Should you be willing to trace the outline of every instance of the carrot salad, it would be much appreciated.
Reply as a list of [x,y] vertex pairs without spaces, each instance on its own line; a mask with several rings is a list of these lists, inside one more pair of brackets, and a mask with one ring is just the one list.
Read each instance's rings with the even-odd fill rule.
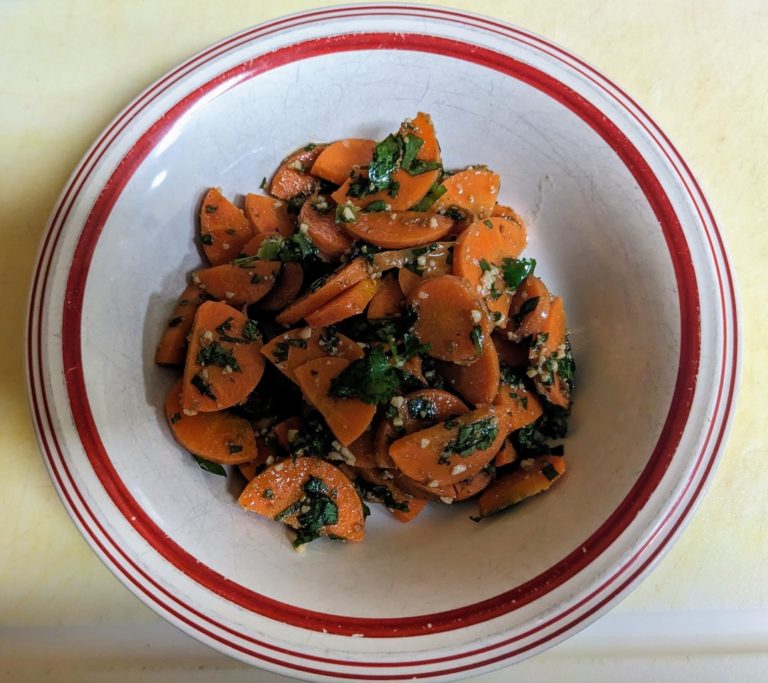
[[234,465],[246,482],[238,502],[243,508],[291,527],[297,549],[320,536],[356,542],[364,537],[368,503],[379,503],[403,523],[413,520],[429,503],[448,504],[475,498],[475,522],[549,489],[567,471],[562,444],[571,407],[574,367],[563,301],[535,274],[536,260],[520,256],[527,244],[527,226],[514,210],[497,202],[501,178],[481,164],[454,171],[445,170],[431,117],[420,112],[381,141],[350,138],[326,144],[310,143],[286,157],[272,177],[238,206],[214,187],[206,192],[200,205],[199,242],[208,264],[193,273],[161,336],[155,362],[177,368],[180,375],[166,397],[166,415],[173,437],[209,472],[224,475]]

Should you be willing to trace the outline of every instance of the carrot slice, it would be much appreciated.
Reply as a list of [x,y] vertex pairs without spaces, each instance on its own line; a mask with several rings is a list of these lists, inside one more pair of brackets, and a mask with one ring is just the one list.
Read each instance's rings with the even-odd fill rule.
[[368,139],[348,138],[329,144],[318,156],[311,168],[311,174],[329,181],[337,185],[342,185],[349,176],[350,172],[354,166],[363,166],[370,162],[376,142]]
[[[412,520],[424,509],[426,501],[421,498],[417,498],[401,489],[394,483],[392,473],[386,470],[374,469],[365,469],[355,468],[355,474],[366,483],[376,487],[373,492],[381,492],[380,496],[385,495],[384,490],[388,491],[388,499],[397,507],[387,506],[388,510],[395,518],[404,523]],[[366,496],[365,500],[387,504],[383,499]]]
[[397,213],[383,212],[367,213],[361,212],[353,222],[340,224],[344,229],[353,236],[380,247],[391,249],[396,249],[421,245],[438,240],[449,232],[452,226],[452,221],[444,216],[422,212],[404,211]]
[[[448,274],[452,271],[449,262],[450,251],[446,250],[441,253],[429,253],[416,257],[416,272],[406,267],[401,268],[398,272],[398,281],[402,291],[405,296],[411,296],[414,290],[418,287],[422,280]],[[424,262],[425,266],[420,266],[418,261],[421,257]]]
[[239,257],[250,256],[256,256],[262,245],[265,240],[272,236],[272,233],[257,233],[241,248]]
[[269,193],[278,199],[287,200],[300,196],[309,196],[317,189],[318,179],[307,173],[326,146],[309,144],[286,157],[276,172],[271,181]]
[[205,292],[195,285],[189,285],[185,288],[177,302],[167,326],[164,330],[155,352],[155,363],[165,365],[179,365],[183,363],[186,355],[187,337],[192,327],[195,313],[199,305],[207,298]]
[[278,454],[273,445],[267,441],[264,437],[258,436],[256,438],[257,455],[255,459],[238,465],[238,469],[247,482],[254,478],[264,466],[273,462],[277,459]]
[[166,397],[166,417],[172,432],[178,443],[195,455],[223,465],[233,465],[253,460],[257,458],[257,448],[253,429],[247,420],[226,412],[202,413],[190,416],[184,413],[181,403],[181,395],[183,382],[180,378],[171,388]]
[[375,455],[375,450],[373,434],[372,430],[367,430],[347,447],[354,457],[354,464],[355,468],[364,469],[371,469],[377,467]]
[[395,483],[403,490],[414,496],[431,500],[438,500],[447,504],[464,500],[476,495],[490,484],[494,478],[487,471],[482,470],[471,478],[450,484],[442,484],[432,481],[427,484],[416,481],[400,473],[395,476]]
[[537,392],[554,404],[566,409],[570,403],[570,386],[557,371],[556,363],[564,358],[567,339],[566,334],[567,325],[563,301],[560,297],[552,297],[548,316],[541,324],[536,337],[529,350],[529,359],[531,367],[537,371],[533,379]]
[[252,237],[252,230],[243,212],[223,196],[219,188],[211,188],[206,194],[202,203],[200,217],[200,239],[207,258],[213,266],[225,263],[238,255],[242,246]]
[[400,315],[403,301],[403,294],[397,280],[390,273],[381,278],[379,287],[372,298],[368,306],[367,313],[368,319],[384,319],[396,317]]
[[317,309],[312,313],[305,316],[305,320],[310,327],[317,328],[332,325],[352,316],[362,313],[375,294],[379,287],[381,280],[377,279],[366,278],[355,284],[321,307]]
[[543,456],[522,462],[520,468],[503,474],[481,494],[478,500],[479,516],[485,517],[505,509],[549,489],[566,471],[566,462],[562,457],[554,456]]
[[287,202],[264,195],[248,193],[244,203],[245,215],[254,233],[267,234],[278,233],[286,237],[292,234],[295,229],[294,222],[288,212]]
[[[409,266],[418,270],[430,269],[434,262],[442,263],[448,260],[450,249],[454,246],[454,242],[444,241],[438,241],[427,245],[412,248],[381,251],[374,254],[371,258],[372,271],[377,272],[383,272],[395,268],[399,269]],[[424,257],[422,261],[418,261],[420,255]]]
[[287,326],[294,324],[333,299],[347,289],[369,276],[366,259],[359,258],[350,262],[334,273],[316,290],[310,291],[285,308],[275,319],[279,324]]
[[[393,197],[387,189],[367,195],[362,198],[351,197],[347,194],[353,182],[351,178],[347,179],[342,186],[331,195],[332,199],[339,205],[349,203],[359,208],[365,208],[376,202],[383,202],[389,206],[388,210],[396,212],[405,211],[417,204],[429,191],[439,177],[440,171],[436,170],[427,171],[417,175],[412,175],[406,171],[399,169],[392,174],[393,183],[398,183],[397,195]],[[367,172],[361,170],[357,172],[362,176],[366,176]]]
[[551,297],[548,290],[542,281],[537,276],[529,275],[516,290],[510,305],[509,318],[506,328],[506,335],[508,340],[518,342],[527,337],[538,334],[549,315]]
[[309,361],[294,369],[294,376],[306,400],[320,412],[330,429],[343,446],[348,446],[359,437],[368,428],[375,414],[375,406],[363,402],[357,399],[337,399],[327,396],[332,380],[350,365],[351,361],[337,357],[326,357]]
[[441,155],[440,147],[437,139],[433,123],[430,115],[423,112],[418,112],[416,116],[409,120],[404,121],[399,132],[403,137],[410,133],[415,135],[423,141],[423,143],[416,155],[416,159],[423,161],[441,161]]
[[490,322],[476,293],[464,279],[449,274],[422,281],[410,297],[410,301],[417,311],[418,316],[415,326],[415,333],[421,343],[430,345],[429,355],[438,359],[463,364],[471,364],[480,357],[484,345],[489,343]]
[[184,385],[182,395],[182,410],[197,412],[210,412],[224,409],[243,401],[257,385],[263,373],[265,361],[260,352],[261,338],[254,323],[239,311],[223,303],[208,301],[200,305],[196,314],[190,338],[184,372]]
[[517,453],[514,446],[509,439],[506,439],[502,447],[496,455],[493,462],[495,467],[500,468],[514,463],[517,459]]
[[497,203],[493,208],[490,216],[506,218],[518,224],[523,230],[527,232],[526,226],[525,222],[520,215],[515,212],[511,207],[503,205]]
[[251,480],[238,499],[240,506],[270,519],[279,519],[297,530],[301,525],[301,504],[307,495],[304,489],[311,478],[322,480],[328,496],[338,507],[337,523],[325,525],[319,530],[320,534],[352,541],[360,541],[364,536],[364,521],[361,501],[352,483],[337,467],[321,459],[312,457],[302,457],[280,461],[272,465]]
[[324,329],[314,329],[306,327],[290,330],[273,338],[261,348],[261,353],[292,381],[297,382],[293,372],[295,368],[309,361],[330,356],[337,356],[352,361],[363,357],[364,353],[358,344],[341,333],[335,332],[331,333]]
[[449,392],[437,389],[422,389],[410,393],[404,397],[402,402],[397,401],[397,415],[391,418],[383,417],[379,423],[374,434],[374,447],[377,466],[381,468],[393,468],[394,464],[389,455],[389,447],[400,435],[412,433],[468,412],[468,408],[460,398]]
[[329,207],[326,199],[319,195],[304,202],[299,214],[299,222],[301,226],[307,226],[307,235],[319,251],[324,260],[338,260],[351,249],[352,241],[345,231],[335,223],[335,212],[331,209],[327,208],[323,210],[318,207]]
[[435,203],[433,209],[439,211],[446,211],[453,208],[466,213],[477,218],[485,218],[490,216],[496,203],[500,185],[500,179],[497,174],[483,167],[471,167],[443,179],[442,184],[447,190]]
[[235,306],[254,303],[262,298],[274,287],[282,263],[276,261],[255,260],[243,266],[237,266],[230,264],[223,264],[198,271],[193,274],[193,282],[213,297]]
[[494,405],[507,414],[509,432],[518,430],[534,422],[542,415],[543,411],[541,403],[535,394],[528,390],[525,384],[510,385],[506,383],[501,383],[494,401]]
[[507,433],[507,415],[493,406],[484,406],[454,419],[402,437],[390,445],[389,454],[397,467],[407,476],[423,483],[435,482],[439,485],[450,484],[472,477],[491,461],[500,448]]
[[297,262],[288,262],[283,265],[282,271],[274,287],[262,298],[258,301],[257,308],[264,310],[281,310],[295,299],[299,292],[303,283],[303,269]]
[[288,450],[292,440],[289,435],[289,432],[300,430],[304,423],[302,418],[298,416],[292,416],[276,424],[271,428],[280,446],[284,449]]
[[499,389],[500,373],[499,359],[494,344],[489,341],[483,345],[483,351],[480,357],[476,362],[469,366],[458,365],[450,363],[442,363],[439,367],[440,372],[448,381],[453,388],[466,400],[475,405],[487,403],[491,403],[497,395]]

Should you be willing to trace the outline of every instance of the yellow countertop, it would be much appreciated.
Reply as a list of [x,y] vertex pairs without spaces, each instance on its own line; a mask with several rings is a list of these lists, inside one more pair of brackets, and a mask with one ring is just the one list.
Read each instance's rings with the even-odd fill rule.
[[[608,615],[566,643],[506,672],[480,677],[475,681],[553,680],[597,681],[764,680],[768,665],[768,583],[763,578],[768,559],[768,446],[762,402],[767,386],[759,340],[768,338],[768,321],[763,300],[768,259],[768,95],[768,7],[759,0],[604,1],[443,0],[440,4],[491,15],[549,37],[594,65],[631,94],[661,126],[693,168],[719,219],[739,287],[744,342],[741,392],[727,449],[711,488],[682,538],[638,589]],[[66,0],[5,0],[0,3],[0,90],[3,102],[0,111],[0,241],[0,314],[5,342],[0,359],[0,457],[3,463],[0,496],[6,517],[0,531],[0,672],[1,680],[59,681],[206,680],[287,680],[256,672],[198,644],[163,622],[119,583],[84,542],[57,498],[37,448],[27,406],[23,353],[26,297],[39,239],[60,190],[91,141],[136,94],[183,59],[225,36],[278,15],[309,8],[319,3],[301,0],[204,2],[200,0]]]

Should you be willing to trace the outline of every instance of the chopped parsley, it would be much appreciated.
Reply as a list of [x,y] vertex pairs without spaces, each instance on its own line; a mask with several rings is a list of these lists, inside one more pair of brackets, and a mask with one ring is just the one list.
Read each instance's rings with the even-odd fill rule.
[[196,359],[197,364],[205,367],[210,366],[225,368],[229,367],[233,371],[240,372],[242,371],[232,351],[224,348],[219,342],[213,341],[208,345],[200,349],[197,354]]
[[205,212],[209,214],[214,213],[219,209],[216,205],[208,204],[205,207]]
[[406,405],[409,413],[414,419],[429,420],[435,420],[437,417],[437,408],[434,402],[425,398],[414,398],[408,400]]
[[237,444],[230,442],[226,443],[229,454],[235,454],[239,453],[243,451],[243,445]]
[[273,348],[272,355],[275,361],[279,363],[285,362],[287,359],[290,347],[295,347],[303,349],[307,349],[307,342],[305,339],[297,338],[289,339],[276,343]]
[[319,252],[312,241],[306,233],[299,231],[287,237],[277,235],[271,236],[264,240],[255,256],[245,257],[234,260],[232,264],[247,268],[255,259],[286,262],[303,262],[315,260]]
[[438,181],[431,186],[431,187],[427,194],[417,203],[410,207],[410,211],[426,211],[431,208],[436,201],[447,191],[447,188]]
[[322,457],[333,450],[332,443],[335,438],[322,417],[319,413],[313,413],[306,417],[303,425],[289,445],[289,450],[292,457],[307,455]]
[[481,354],[483,349],[484,336],[480,325],[474,325],[472,329],[470,334],[470,338],[478,355]]
[[403,379],[404,371],[393,364],[391,358],[380,345],[368,348],[364,357],[354,361],[340,374],[332,382],[327,395],[334,398],[357,398],[368,404],[378,404],[387,403],[399,392]]
[[193,386],[202,394],[212,400],[217,400],[216,396],[208,384],[199,373],[192,376],[190,381]]
[[552,481],[557,478],[559,474],[554,466],[550,463],[546,463],[540,470],[541,474],[546,477],[548,481]]
[[169,321],[168,326],[172,328],[177,326],[183,321],[183,317],[174,317]]
[[504,258],[501,267],[502,273],[508,288],[513,289],[517,289],[524,280],[534,272],[536,264],[536,260],[532,258]]
[[200,239],[202,244],[208,246],[212,245],[213,243],[213,236],[209,233],[202,233]]
[[265,189],[267,186],[267,178],[265,177],[264,176],[259,186],[261,189]]
[[359,209],[350,203],[337,205],[335,213],[335,221],[337,224],[346,223],[353,223],[357,221]]
[[298,525],[296,531],[297,535],[293,543],[294,547],[302,545],[320,537],[323,527],[338,524],[338,506],[330,497],[328,487],[322,479],[311,476],[303,486],[303,494],[300,499],[275,516],[275,520],[279,521],[299,513],[296,518]]
[[262,493],[262,497],[266,499],[274,499],[275,495],[274,491],[270,488],[266,488]]
[[181,414],[177,412],[176,412],[171,415],[169,419],[171,424],[175,424],[181,420]]
[[513,323],[516,327],[520,325],[525,317],[530,313],[535,310],[539,302],[539,297],[531,297],[523,302],[518,312],[512,317]]
[[354,483],[360,497],[365,500],[384,504],[387,508],[404,512],[409,512],[409,507],[407,501],[397,501],[391,489],[387,486],[383,484],[374,484],[367,482],[361,478],[357,478]]
[[260,339],[262,335],[259,329],[257,322],[251,319],[247,319],[243,326],[242,334],[244,338],[248,341],[254,341]]
[[383,200],[377,200],[370,203],[364,208],[364,212],[381,212],[388,211],[390,208],[389,204]]
[[219,464],[197,456],[193,456],[200,468],[210,473],[226,477],[226,471],[223,466]]
[[441,461],[446,461],[450,455],[457,455],[461,457],[466,457],[476,452],[487,449],[494,441],[499,431],[497,418],[490,417],[459,426],[456,438],[447,444],[441,456]]

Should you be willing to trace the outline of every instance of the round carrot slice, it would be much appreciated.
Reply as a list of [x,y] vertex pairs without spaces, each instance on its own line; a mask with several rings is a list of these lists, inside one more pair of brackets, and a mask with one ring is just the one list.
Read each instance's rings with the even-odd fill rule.
[[287,200],[300,196],[309,196],[317,189],[318,181],[309,171],[317,158],[324,149],[326,145],[315,145],[311,143],[287,156],[274,175],[270,185],[269,193],[278,199]]
[[367,165],[371,160],[376,141],[367,139],[346,138],[330,144],[320,153],[311,168],[311,174],[329,181],[340,186],[348,178],[353,167]]
[[476,406],[479,404],[490,403],[494,400],[498,391],[500,376],[500,369],[499,358],[494,344],[490,340],[483,345],[483,351],[480,357],[476,362],[469,366],[450,363],[441,363],[438,370],[448,381],[452,387],[465,399]]
[[451,274],[423,280],[412,294],[410,300],[418,314],[415,326],[415,332],[422,344],[429,344],[428,354],[438,359],[463,364],[471,364],[479,358],[484,344],[489,343],[490,323],[478,295],[464,279]]
[[204,252],[210,263],[215,266],[225,263],[238,255],[242,246],[252,237],[253,232],[242,210],[237,207],[223,196],[218,188],[212,188],[206,194],[201,205],[200,222],[200,237]]
[[438,211],[456,209],[478,218],[484,218],[490,216],[495,205],[500,186],[500,179],[497,174],[484,167],[471,167],[445,178],[442,182],[447,191],[435,202],[433,208]]
[[299,292],[303,283],[303,270],[300,264],[293,262],[288,262],[283,265],[282,271],[274,287],[261,299],[257,303],[257,308],[270,311],[281,310],[295,299]]
[[278,233],[286,237],[294,232],[294,223],[288,211],[288,206],[286,202],[269,196],[250,193],[246,195],[244,204],[245,214],[255,234],[270,234]]
[[193,282],[211,296],[234,306],[238,306],[254,303],[263,298],[274,286],[282,264],[277,261],[254,260],[242,265],[223,264],[198,271],[193,274]]
[[452,221],[444,216],[413,211],[404,211],[396,213],[388,212],[360,213],[351,222],[341,222],[341,227],[355,237],[366,241],[377,246],[389,249],[397,249],[422,245],[438,240],[446,235],[452,228]]

